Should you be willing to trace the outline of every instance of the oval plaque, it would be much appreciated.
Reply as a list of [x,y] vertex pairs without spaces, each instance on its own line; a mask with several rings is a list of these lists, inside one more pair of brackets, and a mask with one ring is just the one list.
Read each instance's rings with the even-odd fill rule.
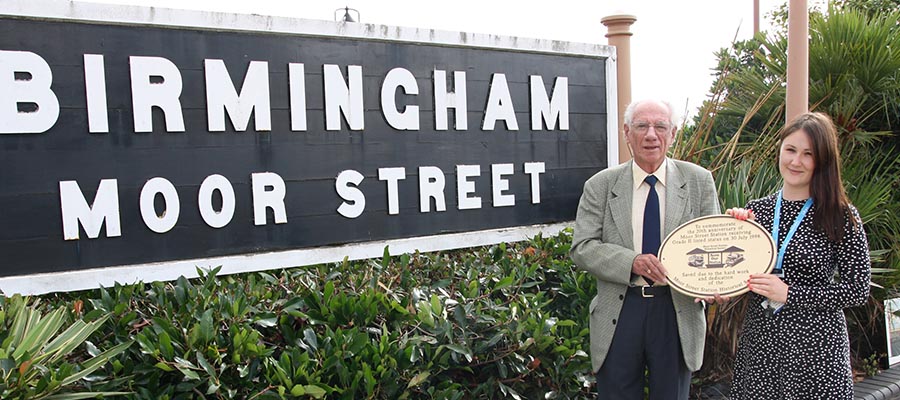
[[695,297],[703,297],[712,296],[717,293],[724,296],[735,296],[748,291],[747,282],[750,274],[769,273],[774,267],[776,256],[774,243],[769,232],[753,221],[741,221],[725,214],[697,218],[682,224],[668,235],[660,248],[659,257],[668,272],[667,278],[670,286],[681,293]]

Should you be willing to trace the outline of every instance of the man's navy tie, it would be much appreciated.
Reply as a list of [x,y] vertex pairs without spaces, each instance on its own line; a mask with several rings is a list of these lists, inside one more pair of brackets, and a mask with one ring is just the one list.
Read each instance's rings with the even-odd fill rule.
[[644,210],[643,223],[642,254],[649,254],[658,255],[658,251],[661,244],[660,221],[660,213],[659,198],[654,186],[658,180],[654,175],[650,175],[645,178],[645,182],[649,183],[650,189]]

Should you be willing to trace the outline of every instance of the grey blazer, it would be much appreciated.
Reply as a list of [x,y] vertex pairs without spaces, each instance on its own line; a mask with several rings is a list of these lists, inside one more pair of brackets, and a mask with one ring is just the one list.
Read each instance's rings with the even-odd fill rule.
[[[632,262],[639,253],[633,249],[633,237],[631,221],[633,190],[632,161],[600,171],[585,182],[576,217],[573,242],[570,254],[577,267],[596,277],[597,294],[590,303],[590,351],[593,370],[598,371],[605,360],[616,328],[613,321],[619,319],[624,296],[631,279]],[[702,216],[722,213],[711,172],[692,163],[669,159],[666,180],[666,215],[664,225],[664,237],[684,222]],[[692,371],[698,370],[702,363],[706,324],[703,306],[690,297],[671,291],[685,364]]]

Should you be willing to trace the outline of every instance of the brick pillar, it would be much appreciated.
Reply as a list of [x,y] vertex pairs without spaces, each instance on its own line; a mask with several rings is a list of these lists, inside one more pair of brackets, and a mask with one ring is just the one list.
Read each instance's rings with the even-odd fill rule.
[[632,158],[630,150],[624,138],[624,110],[631,101],[631,76],[630,37],[634,34],[630,33],[630,26],[636,21],[636,17],[631,15],[610,15],[601,19],[601,23],[607,27],[607,31],[608,45],[616,47],[618,120],[619,160],[620,164]]
[[789,0],[788,23],[787,71],[786,104],[785,117],[787,123],[799,115],[808,111],[808,101],[809,71],[808,67],[809,25],[807,0]]

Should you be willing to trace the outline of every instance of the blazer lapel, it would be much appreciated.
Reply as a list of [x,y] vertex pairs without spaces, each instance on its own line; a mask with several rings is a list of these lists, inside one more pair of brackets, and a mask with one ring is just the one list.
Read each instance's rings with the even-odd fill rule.
[[622,245],[627,248],[633,248],[633,234],[631,222],[632,216],[633,182],[631,161],[626,165],[618,175],[611,189],[611,193],[609,203],[609,207],[615,226],[619,233],[623,241]]
[[676,163],[670,160],[668,165],[666,195],[666,215],[664,227],[664,239],[671,232],[680,225],[684,218],[687,201],[687,192],[686,181],[680,172]]

